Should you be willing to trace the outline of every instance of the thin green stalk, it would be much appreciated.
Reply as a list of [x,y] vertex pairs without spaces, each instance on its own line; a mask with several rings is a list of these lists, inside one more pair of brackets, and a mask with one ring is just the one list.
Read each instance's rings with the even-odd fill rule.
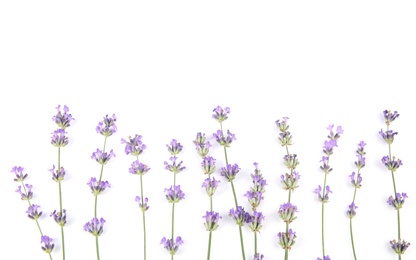
[[98,195],[95,195],[95,200],[94,213],[94,217],[97,218],[97,199]]
[[97,235],[96,238],[96,250],[97,260],[100,260],[99,248],[98,237]]
[[238,204],[235,190],[234,186],[233,181],[230,181],[233,193],[233,195],[235,203],[236,209],[238,206]]
[[174,216],[175,208],[175,204],[173,201],[172,206],[172,215],[171,217],[172,221],[172,225],[171,234],[172,240],[173,242],[174,236]]
[[145,216],[145,212],[143,212],[143,222],[144,238],[144,260],[146,260],[146,231]]
[[352,247],[354,258],[356,260],[357,260],[355,248],[354,243],[353,233],[352,224],[352,217],[350,220],[350,229],[351,241]]
[[[59,179],[58,183],[59,193],[59,197],[60,213],[62,217],[63,211],[62,194],[61,182]],[[61,231],[62,249],[62,259],[65,260],[65,248],[64,235],[63,226],[61,226]],[[59,172],[61,167],[60,153],[60,146],[58,146],[58,170]]]
[[212,235],[212,231],[209,231],[209,236],[208,245],[207,260],[211,259],[210,258],[211,245]]
[[[321,203],[322,205],[321,215],[322,214],[321,224],[322,232],[322,246],[323,260],[325,257],[325,245],[324,240],[325,242],[324,235],[324,205],[325,205],[323,198],[322,201]],[[325,172],[324,182],[322,198],[325,196],[325,190],[327,178],[327,173]],[[328,157],[328,165],[329,163],[329,155]]]
[[254,235],[254,252],[256,256],[258,250],[257,249],[257,233],[255,230]]
[[239,228],[240,240],[241,248],[243,260],[247,259],[245,258],[244,245],[242,232],[242,228],[239,224]]

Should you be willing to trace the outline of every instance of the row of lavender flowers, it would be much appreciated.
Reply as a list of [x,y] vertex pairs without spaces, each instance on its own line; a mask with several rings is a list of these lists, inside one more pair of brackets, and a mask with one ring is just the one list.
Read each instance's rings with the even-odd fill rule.
[[[220,123],[220,129],[212,136],[223,149],[226,165],[220,169],[219,173],[230,184],[236,208],[231,208],[228,215],[234,219],[239,229],[242,260],[246,259],[243,235],[241,228],[247,224],[254,234],[254,254],[252,259],[257,260],[264,259],[264,255],[258,252],[257,248],[258,234],[261,230],[264,217],[263,213],[258,210],[264,194],[267,183],[256,163],[252,179],[252,185],[244,196],[252,207],[251,213],[245,210],[238,202],[233,181],[240,170],[239,164],[229,164],[227,154],[228,150],[236,139],[235,135],[228,130],[223,131],[223,123],[228,117],[231,109],[218,106],[213,111],[212,117]],[[289,148],[293,143],[293,138],[289,130],[288,117],[275,121],[279,131],[279,143],[287,151],[282,160],[288,171],[281,175],[282,188],[288,191],[288,200],[282,203],[278,212],[282,220],[286,225],[285,230],[277,233],[277,243],[285,250],[284,259],[289,259],[289,252],[295,244],[296,234],[289,226],[297,217],[297,206],[292,203],[292,192],[299,187],[300,174],[295,170],[299,163],[297,155],[289,152]],[[88,185],[94,197],[94,217],[84,225],[84,230],[92,234],[95,238],[96,256],[100,260],[99,245],[99,237],[104,231],[105,218],[98,218],[97,210],[98,206],[98,195],[111,186],[109,182],[103,180],[104,167],[115,155],[113,150],[106,151],[107,138],[111,136],[117,131],[115,114],[111,117],[106,115],[103,121],[99,122],[96,131],[104,137],[103,149],[98,149],[90,156],[101,165],[99,177],[91,177]],[[58,149],[58,161],[56,170],[54,164],[50,171],[53,179],[58,185],[59,209],[53,211],[50,215],[60,227],[62,251],[62,259],[65,259],[65,241],[64,228],[67,218],[66,211],[63,207],[62,200],[61,184],[65,176],[65,170],[60,161],[60,149],[69,144],[66,130],[74,119],[70,113],[68,107],[58,106],[56,115],[51,118],[60,127],[52,133],[51,144]],[[216,171],[216,159],[209,155],[211,144],[203,133],[197,133],[194,142],[197,152],[202,159],[201,166],[203,173],[208,177],[201,183],[209,198],[209,208],[206,212],[204,226],[209,233],[207,259],[210,259],[212,232],[218,228],[221,215],[213,209],[213,196],[220,182],[212,176]],[[165,169],[173,173],[173,185],[165,189],[166,200],[172,205],[172,223],[170,236],[162,238],[161,243],[169,253],[172,259],[179,248],[184,242],[180,236],[174,237],[175,204],[179,202],[185,198],[185,194],[177,183],[176,175],[185,169],[178,157],[184,146],[174,139],[166,146],[170,155],[169,162],[164,161]],[[390,124],[400,115],[387,110],[383,112],[388,130],[382,130],[378,133],[389,144],[389,155],[383,157],[382,162],[392,174],[394,191],[394,195],[389,197],[387,202],[397,210],[398,228],[398,239],[390,242],[392,249],[397,253],[399,260],[410,244],[401,238],[400,227],[400,209],[403,205],[407,197],[406,193],[397,192],[393,173],[402,165],[402,161],[391,155],[391,146],[397,133],[389,129]],[[140,195],[135,198],[142,212],[143,230],[143,259],[146,259],[146,212],[149,208],[149,199],[144,196],[143,176],[151,169],[138,158],[146,148],[141,135],[137,135],[120,140],[125,146],[125,153],[135,157],[128,172],[140,177]],[[317,259],[331,260],[325,253],[324,224],[324,206],[329,200],[330,187],[327,183],[327,176],[333,170],[329,164],[329,160],[344,130],[339,125],[334,132],[334,126],[330,124],[328,139],[324,143],[321,169],[324,173],[324,184],[315,190],[322,207],[322,257]],[[38,220],[41,216],[40,206],[32,203],[33,194],[31,185],[24,182],[28,176],[22,166],[14,166],[11,172],[15,174],[14,180],[21,183],[16,191],[20,194],[22,200],[26,200],[29,205],[27,212],[28,217],[35,221],[41,236],[41,247],[51,260],[54,247],[53,239],[43,233]],[[357,205],[355,204],[357,189],[361,188],[362,177],[361,170],[365,165],[365,141],[358,142],[356,167],[357,173],[353,172],[350,176],[352,185],[354,189],[353,199],[346,212],[350,219],[350,232],[354,259],[357,259],[353,237],[352,219],[356,214]]]

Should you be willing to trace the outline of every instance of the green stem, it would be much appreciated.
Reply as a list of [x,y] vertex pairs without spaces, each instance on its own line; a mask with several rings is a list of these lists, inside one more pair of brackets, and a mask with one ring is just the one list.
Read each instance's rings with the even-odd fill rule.
[[239,224],[239,228],[240,240],[241,248],[243,260],[247,259],[245,258],[244,245],[242,232],[242,228]]
[[[322,207],[321,212],[322,216],[321,220],[322,238],[322,246],[323,260],[325,257],[325,250],[324,227],[324,208],[325,202],[324,204],[324,199],[326,187],[327,176],[327,172],[325,172],[324,183],[322,197],[322,203],[321,201]],[[329,155],[328,158],[327,162],[329,165]]]
[[172,206],[172,227],[171,232],[172,242],[174,238],[174,216],[175,208],[175,204],[173,201]]
[[62,248],[62,254],[63,260],[65,260],[65,244],[64,233],[64,229],[62,225],[61,227],[61,232]]
[[[59,197],[60,213],[62,217],[63,211],[62,192],[61,184],[61,180],[58,181],[59,195]],[[61,230],[62,248],[62,259],[65,260],[65,248],[64,235],[63,226],[61,226]],[[60,154],[61,150],[59,145],[58,148],[58,171],[60,171],[61,165]]]
[[230,181],[233,193],[233,195],[235,203],[236,209],[238,206],[238,204],[235,190],[234,186],[233,181]]
[[354,243],[353,233],[352,224],[352,217],[350,220],[350,231],[351,241],[352,247],[354,258],[356,260],[357,260],[355,248]]
[[208,248],[207,256],[207,260],[210,260],[211,243],[212,237],[212,231],[209,231],[209,235]]
[[94,210],[94,217],[97,218],[97,202],[98,198],[97,200],[98,195],[95,195],[95,201],[94,205],[95,203]]
[[146,260],[146,226],[145,222],[146,224],[145,217],[145,212],[143,212],[143,222],[144,238],[144,260]]
[[[101,183],[103,172],[104,164],[102,164],[101,167],[99,180]],[[107,136],[105,136],[104,142],[103,149],[102,153],[106,152],[105,151]]]
[[255,254],[253,255],[256,255],[258,250],[257,249],[257,232],[254,232],[254,252]]
[[100,260],[99,247],[98,240],[98,236],[96,236],[96,250],[97,260]]

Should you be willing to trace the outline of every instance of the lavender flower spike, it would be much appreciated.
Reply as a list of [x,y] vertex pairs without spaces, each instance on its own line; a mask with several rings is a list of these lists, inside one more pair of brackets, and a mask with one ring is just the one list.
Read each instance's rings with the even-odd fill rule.
[[232,217],[239,226],[243,226],[246,223],[250,223],[251,221],[251,217],[249,213],[247,212],[245,212],[244,208],[240,206],[239,205],[235,211],[233,207],[229,212],[229,216]]
[[288,249],[289,251],[294,244],[295,244],[296,232],[293,232],[290,228],[288,232],[279,232],[277,235],[279,239],[279,245],[284,249]]
[[116,120],[116,117],[113,113],[112,117],[108,117],[108,115],[105,116],[103,120],[99,122],[96,128],[96,132],[107,137],[113,135],[117,130],[117,128],[115,124]]
[[42,236],[41,237],[41,243],[43,243],[42,247],[41,245],[42,250],[49,254],[51,253],[54,248],[54,244],[51,242],[54,240],[49,237],[45,235],[44,235]]
[[180,245],[181,245],[185,242],[180,238],[182,237],[178,236],[175,241],[172,239],[165,239],[167,238],[163,237],[160,243],[161,244],[163,244],[165,249],[172,255],[175,255]]
[[206,178],[202,185],[202,187],[204,187],[205,188],[208,195],[208,196],[212,197],[215,192],[217,188],[220,181],[215,180],[214,176],[211,180],[211,178]]
[[212,211],[207,211],[205,216],[202,217],[205,218],[205,222],[204,225],[207,231],[214,231],[218,228],[219,224],[218,225],[219,219],[223,218],[218,214],[220,213]]
[[404,253],[410,245],[411,244],[405,241],[406,240],[399,239],[398,243],[396,240],[394,240],[390,241],[391,246],[392,248],[396,253],[396,254],[400,255],[404,254]]
[[136,196],[135,201],[139,203],[139,207],[141,208],[142,212],[144,212],[148,210],[149,208],[148,203],[147,205],[148,201],[148,198],[146,198],[145,197],[144,202],[142,205],[141,198],[140,196]]
[[164,162],[165,168],[165,169],[170,171],[176,174],[186,169],[186,167],[184,166],[182,166],[183,161],[180,161],[177,165],[176,160],[179,159],[175,156],[171,157],[170,156],[170,161],[172,161],[172,164],[167,163],[169,162]]
[[24,200],[28,200],[32,199],[33,195],[33,192],[31,190],[33,186],[28,184],[25,184],[24,187],[25,187],[23,191],[22,190],[22,186],[18,186],[18,189],[15,191],[17,192],[21,195],[21,199]]
[[129,168],[129,172],[133,174],[142,175],[143,175],[148,172],[151,168],[150,168],[146,165],[142,163],[141,163],[137,160],[135,161],[133,161],[132,165],[131,163],[131,168]]
[[136,134],[132,139],[129,135],[127,142],[126,140],[122,138],[121,141],[122,144],[125,144],[125,152],[127,155],[130,154],[134,156],[138,156],[139,155],[146,149],[146,145],[142,143],[141,139],[142,137],[143,136],[139,135]]
[[166,199],[167,199],[169,203],[176,203],[185,198],[185,195],[180,188],[180,185],[175,185],[177,186],[172,186],[168,189],[165,189],[165,191]]
[[35,204],[33,204],[29,206],[27,211],[25,212],[27,213],[29,218],[33,220],[35,220],[39,218],[42,215],[42,211],[38,211],[38,209],[41,207]]
[[[324,256],[324,260],[330,260],[330,258],[327,254],[327,256]],[[322,260],[322,259],[318,257],[317,260]]]
[[48,170],[52,173],[52,180],[57,181],[55,182],[59,182],[63,180],[64,180],[65,173],[65,169],[62,167],[61,167],[55,171],[55,165],[53,165],[53,168]]
[[386,120],[386,125],[389,126],[391,122],[393,122],[398,116],[399,118],[399,115],[397,111],[392,112],[388,110],[384,110],[383,112],[385,120]]
[[253,260],[263,260],[264,259],[264,255],[259,253],[257,253],[256,255],[255,253]]
[[95,160],[100,164],[102,165],[107,164],[109,160],[113,157],[115,157],[115,154],[112,149],[109,153],[108,153],[101,150],[97,148],[96,152],[93,152],[91,158]]
[[183,147],[176,139],[172,139],[172,142],[171,140],[170,145],[166,145],[168,149],[168,150],[171,154],[172,155],[174,156],[178,154],[182,151]]
[[236,174],[238,173],[240,169],[238,165],[236,164],[233,165],[229,164],[225,167],[222,167],[220,173],[221,176],[223,176],[230,182],[235,179]]
[[69,109],[65,104],[63,108],[63,114],[61,111],[61,106],[59,105],[55,108],[59,111],[58,112],[54,117],[53,115],[52,119],[60,128],[65,129],[70,126],[70,122],[74,119],[71,114],[67,113],[69,112]]
[[11,172],[15,174],[16,178],[14,178],[14,181],[18,182],[22,182],[27,178],[28,174],[24,173],[24,168],[20,166],[14,166],[11,171]]
[[224,110],[221,106],[217,106],[213,111],[215,113],[211,116],[215,119],[220,123],[221,123],[227,119],[228,119],[228,114],[230,113],[230,109],[229,107],[225,107]]
[[68,137],[65,136],[66,133],[64,129],[56,129],[52,134],[51,140],[51,144],[56,147],[63,147],[67,145],[68,143]]
[[110,183],[107,181],[96,181],[98,180],[94,177],[93,176],[87,184],[90,188],[92,192],[93,195],[96,196],[102,192],[107,188],[111,187]]
[[94,236],[100,236],[103,232],[103,226],[106,221],[102,218],[98,219],[99,218],[94,218],[89,222],[87,222],[84,226],[84,230],[90,233]]
[[61,212],[55,210],[49,215],[54,218],[55,222],[60,226],[65,226],[66,222],[66,211],[64,208],[61,215]]

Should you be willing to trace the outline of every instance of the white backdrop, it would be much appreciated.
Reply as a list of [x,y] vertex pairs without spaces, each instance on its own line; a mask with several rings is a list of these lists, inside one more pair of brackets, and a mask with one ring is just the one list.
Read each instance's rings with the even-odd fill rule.
[[[62,183],[64,207],[68,213],[68,222],[65,228],[67,259],[95,259],[94,237],[83,230],[83,225],[93,217],[93,198],[86,183],[91,177],[98,176],[101,167],[89,156],[103,145],[103,137],[95,132],[96,125],[107,114],[116,114],[119,131],[107,140],[107,149],[113,149],[116,155],[104,168],[104,178],[113,185],[99,197],[98,214],[108,220],[100,240],[102,260],[123,259],[142,259],[142,237],[141,214],[134,199],[139,193],[139,178],[127,172],[134,157],[125,155],[120,139],[138,133],[147,147],[140,159],[152,168],[143,178],[145,194],[150,200],[147,214],[148,259],[170,259],[160,243],[161,237],[170,235],[170,206],[165,199],[163,190],[172,184],[172,174],[164,169],[163,162],[170,158],[165,145],[175,138],[185,147],[180,157],[187,169],[176,177],[187,197],[176,206],[175,232],[185,241],[174,259],[206,259],[208,235],[204,228],[202,216],[209,207],[209,200],[201,186],[204,179],[193,143],[197,131],[211,136],[220,126],[210,115],[217,105],[231,107],[230,117],[223,125],[238,137],[229,150],[230,162],[239,164],[242,170],[234,181],[239,201],[248,210],[248,203],[242,195],[249,189],[253,162],[257,162],[269,185],[259,209],[266,217],[259,239],[259,250],[268,259],[283,259],[284,252],[277,244],[277,233],[285,229],[276,212],[288,196],[281,188],[279,176],[286,172],[281,159],[286,151],[276,142],[279,133],[274,121],[288,116],[295,144],[289,149],[299,157],[300,186],[292,196],[292,202],[299,207],[298,219],[290,225],[297,233],[297,242],[290,254],[290,259],[315,259],[321,255],[320,230],[320,205],[313,190],[324,181],[319,166],[328,124],[342,125],[345,131],[331,159],[332,172],[327,178],[333,192],[326,207],[326,252],[334,259],[352,259],[348,221],[345,212],[354,194],[348,177],[354,169],[355,151],[359,140],[367,143],[367,165],[363,170],[363,187],[357,193],[358,208],[354,223],[357,254],[360,259],[398,259],[389,247],[389,241],[397,237],[396,213],[385,201],[393,192],[391,176],[380,161],[389,149],[377,133],[384,127],[382,110],[397,110],[401,115],[390,127],[398,133],[391,151],[405,163],[396,173],[397,190],[410,195],[401,212],[402,237],[415,245],[416,198],[414,147],[414,94],[416,61],[416,4],[411,1],[351,1],[343,3],[336,1],[150,1],[145,2],[129,1],[1,1],[0,6],[0,107],[2,122],[0,130],[0,194],[2,209],[0,216],[1,245],[0,259],[47,259],[47,255],[41,251],[39,234],[35,223],[26,217],[27,204],[15,192],[17,186],[10,171],[14,165],[24,166],[29,176],[27,182],[34,186],[34,203],[41,205],[44,215],[39,221],[44,232],[56,241],[53,259],[61,259],[60,231],[48,214],[58,207],[58,188],[48,171],[57,161],[57,149],[50,144],[50,133],[57,128],[51,119],[58,104],[67,105],[75,120],[67,130],[70,144],[62,149],[61,159],[68,174]],[[222,215],[219,229],[213,233],[212,259],[241,259],[238,228],[226,214],[234,204],[230,186],[216,171],[216,176],[222,181],[214,198],[214,209]],[[253,252],[253,235],[246,226],[243,230],[247,259],[251,259]],[[222,150],[216,145],[210,154],[216,158],[218,168],[224,165]],[[412,245],[402,259],[416,259],[416,251]]]

